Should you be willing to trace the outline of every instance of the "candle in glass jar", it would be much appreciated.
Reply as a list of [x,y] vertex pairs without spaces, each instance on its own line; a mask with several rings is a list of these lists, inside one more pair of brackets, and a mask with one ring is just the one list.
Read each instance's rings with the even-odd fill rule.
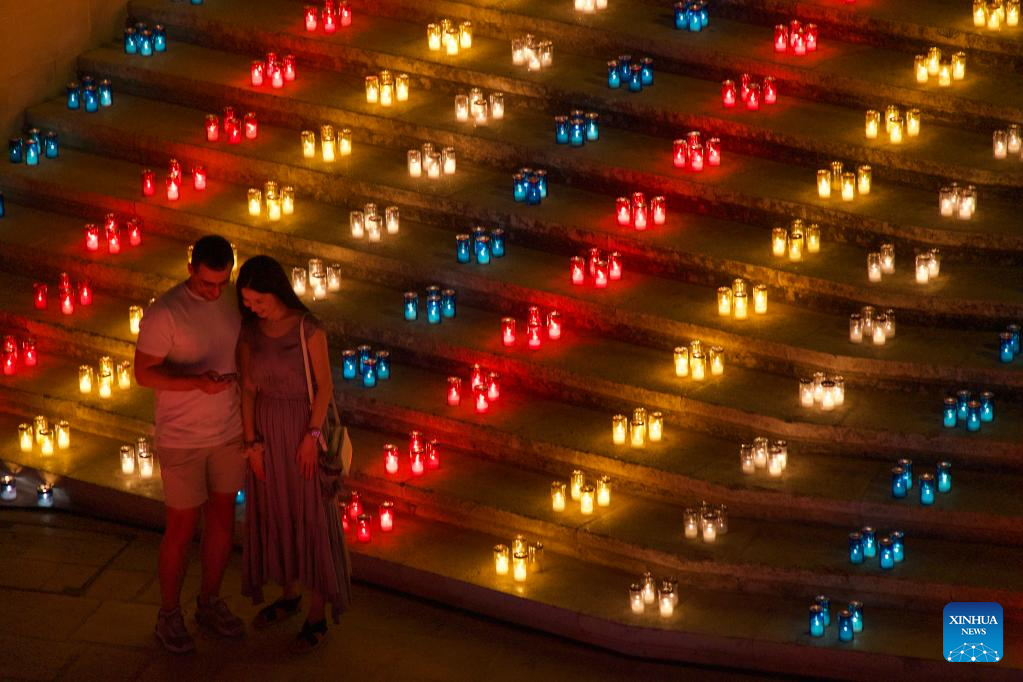
[[356,518],[356,538],[359,543],[369,543],[371,540],[371,515],[367,514],[359,514]]
[[264,82],[265,67],[263,60],[256,60],[251,62],[250,73],[250,81],[252,86],[262,86]]
[[688,357],[689,351],[687,347],[683,346],[679,346],[674,348],[674,364],[676,377],[684,377],[689,375],[689,361]]
[[857,192],[862,195],[870,194],[872,181],[872,168],[868,165],[861,165],[857,167],[856,182]]
[[703,542],[708,544],[715,543],[718,532],[718,527],[716,514],[705,514],[702,519],[701,528]]
[[814,406],[815,402],[814,392],[815,394],[814,380],[807,378],[800,378],[799,383],[799,393],[800,405],[805,408],[810,408]]
[[583,472],[579,470],[573,470],[571,474],[569,487],[571,499],[578,502],[581,498],[581,493],[582,489],[585,484],[585,476]]
[[556,512],[561,512],[565,510],[566,502],[566,484],[562,482],[552,482],[551,487],[552,510]]
[[930,253],[926,254],[917,254],[915,261],[915,279],[918,284],[927,284],[930,278]]
[[626,416],[621,414],[617,414],[612,417],[612,440],[615,445],[624,445],[627,439],[628,425],[628,420]]
[[867,110],[865,118],[865,135],[867,139],[877,139],[880,122],[880,112],[873,110]]
[[[652,213],[653,223],[656,225],[663,225],[666,220],[666,200],[664,196],[655,196],[651,198],[650,205],[650,209]],[[700,163],[702,169],[702,155]]]
[[556,340],[560,339],[562,331],[562,325],[561,314],[555,310],[547,314],[547,324],[548,338],[551,340]]
[[949,64],[945,62],[942,62],[939,69],[938,76],[938,82],[939,86],[946,87],[951,85],[951,69]]
[[[764,314],[767,312],[768,294],[766,284],[755,284],[753,287],[754,309],[754,314]],[[738,314],[736,316],[738,319]]]
[[655,411],[650,414],[647,425],[646,434],[650,442],[661,442],[663,435],[663,413]]
[[723,105],[727,108],[731,108],[735,106],[736,102],[736,87],[734,81],[730,80],[726,80],[722,82],[722,99]]
[[580,512],[584,515],[589,515],[593,513],[594,507],[595,490],[593,485],[583,485],[580,491]]
[[498,544],[493,549],[493,555],[495,567],[495,572],[499,575],[507,575],[509,571],[510,557],[509,549],[506,545]]
[[966,56],[964,52],[956,52],[951,57],[950,63],[953,80],[963,80],[965,77],[965,68]]
[[830,198],[832,187],[832,175],[830,170],[824,169],[817,170],[817,179],[818,193],[819,197],[825,199]]

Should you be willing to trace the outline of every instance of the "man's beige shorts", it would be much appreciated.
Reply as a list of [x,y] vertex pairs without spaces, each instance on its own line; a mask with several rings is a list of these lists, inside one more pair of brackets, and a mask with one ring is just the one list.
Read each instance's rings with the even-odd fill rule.
[[211,492],[235,494],[243,486],[246,472],[246,460],[242,451],[242,441],[238,439],[218,446],[182,449],[162,447],[157,450],[163,484],[165,503],[169,508],[186,509],[200,507],[206,502]]

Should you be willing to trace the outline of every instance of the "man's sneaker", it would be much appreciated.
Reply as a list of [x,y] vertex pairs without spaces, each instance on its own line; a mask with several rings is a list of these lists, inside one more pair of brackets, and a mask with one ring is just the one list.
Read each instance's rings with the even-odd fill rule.
[[223,599],[216,598],[205,604],[197,597],[197,609],[195,615],[196,621],[201,625],[224,637],[239,637],[244,635],[244,625],[241,619],[232,613]]
[[195,651],[195,643],[193,638],[189,633],[185,625],[180,607],[168,612],[160,609],[155,629],[155,635],[167,651],[180,654]]

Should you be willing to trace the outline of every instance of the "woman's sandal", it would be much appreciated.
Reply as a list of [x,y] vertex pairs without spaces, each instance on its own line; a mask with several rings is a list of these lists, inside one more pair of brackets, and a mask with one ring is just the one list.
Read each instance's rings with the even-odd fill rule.
[[292,644],[291,649],[292,653],[301,654],[310,652],[318,648],[324,643],[327,633],[327,622],[325,618],[315,623],[311,623],[306,619],[301,630]]
[[283,597],[263,608],[259,611],[253,621],[253,627],[259,629],[268,627],[298,613],[301,599],[301,595],[289,599]]

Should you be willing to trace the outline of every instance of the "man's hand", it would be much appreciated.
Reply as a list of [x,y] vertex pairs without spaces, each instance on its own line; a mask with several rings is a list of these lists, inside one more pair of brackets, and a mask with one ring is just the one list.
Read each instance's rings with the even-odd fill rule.
[[234,382],[231,378],[225,378],[215,371],[210,370],[201,375],[194,377],[195,389],[203,392],[207,394],[217,394],[227,389],[232,386]]

